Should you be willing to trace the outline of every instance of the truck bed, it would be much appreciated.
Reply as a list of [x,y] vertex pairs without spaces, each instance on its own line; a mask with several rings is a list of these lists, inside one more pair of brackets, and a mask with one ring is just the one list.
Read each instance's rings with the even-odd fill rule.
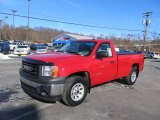
[[133,64],[138,64],[139,66],[139,71],[142,71],[143,70],[144,56],[142,53],[134,53],[124,52],[122,53],[118,53],[117,55],[117,59],[118,63],[117,64],[118,68],[117,73],[117,78],[120,78],[124,76],[128,76],[128,74],[129,74]]

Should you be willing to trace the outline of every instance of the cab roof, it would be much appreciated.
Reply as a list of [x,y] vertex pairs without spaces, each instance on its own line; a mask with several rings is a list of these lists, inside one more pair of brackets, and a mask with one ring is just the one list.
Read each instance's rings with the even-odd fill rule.
[[103,39],[82,39],[77,41],[88,41],[101,42],[109,42],[113,40]]

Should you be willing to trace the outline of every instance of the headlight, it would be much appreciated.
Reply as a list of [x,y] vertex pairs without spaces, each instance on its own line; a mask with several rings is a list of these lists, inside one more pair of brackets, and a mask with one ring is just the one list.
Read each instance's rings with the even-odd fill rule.
[[58,67],[56,66],[42,66],[42,76],[46,76],[57,77],[58,73]]

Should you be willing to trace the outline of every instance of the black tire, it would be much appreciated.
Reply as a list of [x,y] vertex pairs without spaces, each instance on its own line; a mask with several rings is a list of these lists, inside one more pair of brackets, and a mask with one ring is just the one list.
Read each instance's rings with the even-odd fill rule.
[[130,74],[128,76],[124,77],[124,81],[127,85],[131,85],[135,84],[136,81],[138,76],[138,71],[136,66],[135,66],[133,67],[132,68]]
[[[77,76],[73,76],[68,78],[66,83],[64,87],[63,96],[62,94],[62,99],[65,104],[69,106],[76,106],[81,104],[84,100],[87,94],[87,92],[88,88],[86,83],[83,77]],[[76,91],[74,92],[72,92],[76,89],[76,85],[78,86]],[[77,99],[79,100],[76,100]]]

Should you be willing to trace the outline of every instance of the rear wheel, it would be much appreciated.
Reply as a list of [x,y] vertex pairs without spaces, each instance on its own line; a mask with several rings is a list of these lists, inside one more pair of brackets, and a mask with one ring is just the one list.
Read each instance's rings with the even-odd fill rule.
[[74,77],[69,77],[65,85],[64,90],[62,97],[63,102],[67,105],[72,106],[76,106],[82,103],[84,100],[87,94],[87,85],[84,79],[85,78],[83,78],[79,76],[72,76]]
[[127,77],[124,77],[124,80],[126,84],[131,85],[135,84],[136,80],[137,80],[138,72],[137,67],[135,66],[133,67],[132,68],[132,69],[130,73]]

